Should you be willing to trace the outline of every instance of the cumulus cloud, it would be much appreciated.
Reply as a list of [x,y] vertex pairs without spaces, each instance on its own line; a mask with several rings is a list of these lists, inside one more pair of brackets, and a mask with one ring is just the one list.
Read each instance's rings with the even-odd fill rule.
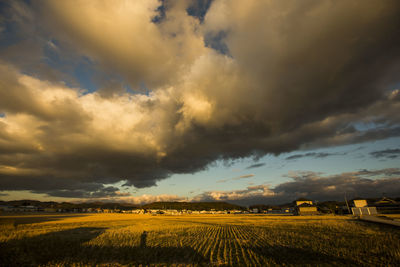
[[274,196],[274,192],[269,189],[268,186],[262,185],[255,186],[250,186],[243,190],[223,191],[213,191],[205,192],[194,197],[192,201],[198,202],[199,201],[226,201],[236,203],[247,203],[248,200],[255,201],[261,199],[270,198]]
[[363,170],[332,175],[326,175],[309,171],[293,172],[288,174],[292,181],[285,182],[273,187],[266,185],[250,186],[243,190],[223,191],[210,191],[200,194],[193,198],[194,201],[227,201],[243,205],[260,204],[278,204],[287,203],[301,197],[322,201],[327,200],[343,200],[345,192],[348,197],[380,197],[384,194],[390,196],[398,196],[400,193],[400,169],[396,168],[376,170]]
[[[19,57],[6,57],[0,66],[0,112],[6,116],[0,116],[0,165],[1,189],[11,190],[20,188],[36,190],[33,184],[48,184],[58,195],[69,189],[66,185],[94,185],[98,187],[83,189],[89,194],[108,191],[100,185],[126,180],[126,186],[147,187],[175,173],[192,173],[203,169],[216,160],[288,152],[301,148],[323,147],[374,140],[400,135],[400,99],[398,90],[388,90],[399,81],[397,73],[400,69],[400,5],[398,1],[361,1],[343,2],[321,1],[213,1],[202,18],[188,14],[189,4],[185,1],[165,1],[162,19],[154,20],[162,3],[158,1],[43,1],[12,8],[17,17],[9,16],[30,36],[37,36],[35,52],[46,46],[64,57],[88,58],[98,71],[116,76],[136,90],[141,83],[151,91],[146,94],[128,94],[113,82],[107,83],[107,92],[86,90],[24,71]],[[362,122],[385,126],[360,131],[353,124]],[[21,48],[13,46],[16,56]],[[43,61],[34,57],[30,61]]]

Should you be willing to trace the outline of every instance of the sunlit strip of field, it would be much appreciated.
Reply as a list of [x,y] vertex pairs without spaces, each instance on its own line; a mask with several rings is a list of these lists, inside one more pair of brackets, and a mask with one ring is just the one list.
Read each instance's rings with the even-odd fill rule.
[[249,266],[326,264],[335,265],[374,265],[395,266],[400,262],[400,230],[393,227],[361,222],[345,216],[265,216],[243,215],[206,215],[160,216],[125,214],[92,214],[80,216],[0,216],[0,265],[20,266],[25,265],[111,265],[115,266],[122,265],[218,265]]

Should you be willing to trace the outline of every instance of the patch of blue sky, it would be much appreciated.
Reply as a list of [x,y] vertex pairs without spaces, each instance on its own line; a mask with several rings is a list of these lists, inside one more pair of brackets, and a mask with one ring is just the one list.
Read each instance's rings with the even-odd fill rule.
[[165,19],[166,15],[165,10],[166,12],[165,1],[166,0],[160,0],[160,6],[155,10],[159,13],[154,17],[152,18],[152,22],[156,24],[160,23]]
[[204,20],[204,18],[213,0],[198,0],[196,1],[192,1],[191,5],[186,10],[188,14],[189,15],[198,18],[202,23]]
[[148,96],[149,96],[151,91],[149,89],[144,81],[142,81],[141,83],[140,81],[139,87],[141,92]]
[[[167,179],[159,181],[155,187],[139,189],[136,195],[149,194],[155,195],[158,194],[172,194],[187,197],[192,197],[203,192],[210,191],[241,190],[253,184],[255,185],[267,183],[271,183],[271,176],[265,174],[271,174],[272,170],[270,166],[274,165],[270,163],[276,163],[277,158],[273,156],[265,156],[264,160],[270,161],[267,165],[256,169],[246,169],[250,165],[255,163],[251,158],[246,158],[241,160],[237,160],[227,164],[222,161],[217,161],[212,164],[205,170],[192,174],[175,174]],[[281,173],[280,169],[276,170],[275,176],[279,177]],[[244,178],[238,178],[241,176],[249,175],[252,174],[255,176]]]
[[226,55],[230,57],[232,57],[232,56],[229,51],[229,49],[226,43],[225,44],[225,39],[228,33],[225,31],[219,31],[219,32],[215,34],[213,33],[209,33],[205,34],[204,39],[204,43],[206,47],[209,47],[224,55]]
[[[365,147],[365,154],[366,152],[369,156],[369,153],[376,151],[389,149],[393,149],[400,148],[400,137],[392,137],[386,139],[368,143],[368,146]],[[397,163],[400,163],[399,160],[400,159],[397,159]]]
[[[6,19],[4,19],[2,23],[0,21],[0,48],[5,48],[14,44],[18,43],[24,39],[23,35],[17,34],[18,32],[18,25],[16,22],[10,21]],[[4,7],[3,9],[2,11],[4,11]],[[2,9],[1,6],[0,9]],[[0,13],[1,14],[1,10]]]
[[372,169],[381,169],[398,167],[398,160],[390,160],[380,161],[375,158],[371,157],[370,152],[376,151],[395,146],[400,144],[400,137],[390,138],[373,142],[340,146],[327,149],[321,149],[309,151],[288,153],[286,157],[296,154],[303,154],[315,152],[316,153],[329,153],[333,155],[321,158],[309,157],[304,157],[297,160],[288,160],[284,168],[287,170],[300,170],[307,171],[322,172],[328,175],[339,174],[343,172],[350,172],[365,169],[371,170]]
[[48,66],[61,72],[66,73],[73,77],[74,81],[64,80],[65,84],[70,87],[74,87],[76,86],[73,82],[77,83],[79,87],[85,90],[84,94],[96,91],[98,88],[97,84],[93,81],[92,77],[96,74],[96,70],[93,62],[88,58],[83,56],[79,57],[79,61],[73,61],[68,59],[68,57],[59,54],[59,44],[57,40],[53,39],[48,41],[47,45],[43,46],[43,54],[44,56],[42,60]]
[[[84,94],[90,93],[99,89],[99,84],[93,79],[94,75],[106,77],[106,75],[100,72],[92,61],[87,57],[76,54],[71,55],[67,54],[63,54],[63,44],[56,39],[53,38],[44,43],[42,47],[42,53],[41,62],[55,70],[65,74],[62,81],[69,87],[74,88],[78,87],[84,90]],[[0,48],[5,48],[12,45],[20,43],[25,37],[19,33],[19,25],[15,22],[6,18],[3,23],[0,23]],[[30,67],[21,69],[21,73],[28,75],[35,74],[35,68]],[[6,12],[9,5],[0,4],[0,11]],[[29,5],[29,0],[25,2]]]
[[[136,90],[129,84],[125,83],[124,84],[123,86],[126,92],[130,94],[143,94],[147,96],[149,96],[151,92],[144,81],[140,82]],[[123,81],[121,78],[121,82],[123,83]]]
[[95,73],[95,71],[92,67],[92,65],[87,63],[88,62],[81,62],[74,68],[73,75],[79,84],[81,88],[85,89],[86,93],[90,93],[98,90],[98,86],[93,82],[92,78]]
[[370,121],[372,122],[357,122],[352,124],[353,127],[358,131],[364,131],[376,129],[382,127],[386,127],[388,126],[384,123],[377,123]]
[[[186,10],[187,14],[189,15],[198,18],[202,23],[204,20],[204,18],[213,0],[198,0],[194,1],[190,1],[192,2]],[[152,18],[152,22],[158,24],[158,23],[162,23],[166,17],[166,12],[168,7],[169,6],[165,4],[168,2],[164,0],[160,0],[160,6],[155,10],[159,13],[154,17]]]
[[129,84],[124,84],[123,87],[127,93],[131,94],[135,94],[135,92]]

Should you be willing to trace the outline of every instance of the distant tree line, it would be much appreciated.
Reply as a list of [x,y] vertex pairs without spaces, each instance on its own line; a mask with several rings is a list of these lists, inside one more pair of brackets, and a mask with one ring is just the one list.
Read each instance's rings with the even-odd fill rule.
[[52,208],[65,210],[84,209],[92,208],[93,209],[110,209],[117,210],[150,209],[172,209],[181,211],[182,210],[208,210],[206,211],[215,210],[246,210],[246,208],[241,206],[224,202],[156,202],[148,204],[142,205],[137,205],[126,203],[119,203],[97,202],[76,203],[62,202],[61,203],[55,202],[43,202],[35,200],[19,200],[17,201],[0,201],[0,205],[15,206],[15,207],[22,206],[33,206],[45,208]]

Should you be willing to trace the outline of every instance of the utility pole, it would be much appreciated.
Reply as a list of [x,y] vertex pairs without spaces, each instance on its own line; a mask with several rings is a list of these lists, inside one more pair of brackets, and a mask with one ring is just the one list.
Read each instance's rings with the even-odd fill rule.
[[345,200],[347,208],[349,213],[351,213],[349,205],[347,200],[346,191],[345,192]]

